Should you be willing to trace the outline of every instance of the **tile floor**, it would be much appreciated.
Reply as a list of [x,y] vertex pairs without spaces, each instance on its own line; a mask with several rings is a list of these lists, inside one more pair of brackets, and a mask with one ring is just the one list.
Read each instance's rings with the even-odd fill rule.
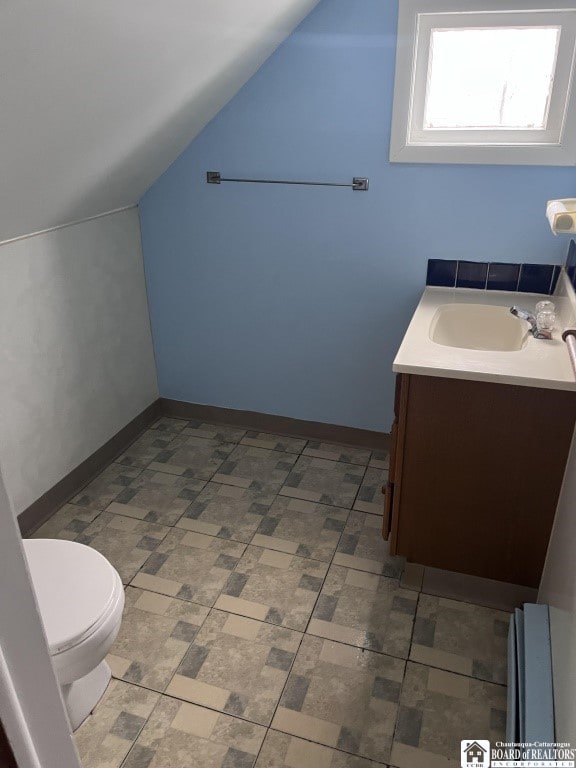
[[500,738],[505,733],[507,612],[426,593],[425,580],[409,578],[401,558],[391,557],[380,535],[382,507],[381,487],[387,476],[386,453],[197,422],[162,418],[34,535],[82,541],[100,551],[116,566],[126,587],[126,606],[120,632],[108,658],[114,678],[96,709],[75,734],[84,768],[446,768],[459,765],[459,739]]

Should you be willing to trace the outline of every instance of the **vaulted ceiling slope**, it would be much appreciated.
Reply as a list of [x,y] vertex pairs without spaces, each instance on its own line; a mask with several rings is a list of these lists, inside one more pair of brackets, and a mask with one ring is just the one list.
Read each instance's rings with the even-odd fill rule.
[[0,242],[5,240],[133,204],[252,75],[319,1],[315,0],[52,0],[0,0]]

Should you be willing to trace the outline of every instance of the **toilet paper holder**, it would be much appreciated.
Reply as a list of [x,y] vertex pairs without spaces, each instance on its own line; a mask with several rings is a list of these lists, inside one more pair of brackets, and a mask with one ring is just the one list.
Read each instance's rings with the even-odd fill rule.
[[546,215],[550,225],[551,229],[554,234],[576,234],[576,198],[567,198],[548,201],[546,208]]

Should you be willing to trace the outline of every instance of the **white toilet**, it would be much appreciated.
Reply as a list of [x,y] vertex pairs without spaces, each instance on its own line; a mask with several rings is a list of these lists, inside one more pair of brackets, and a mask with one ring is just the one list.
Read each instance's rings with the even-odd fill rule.
[[76,542],[51,539],[26,539],[23,544],[52,659],[72,728],[76,730],[93,709],[106,689],[112,673],[105,658],[119,631],[124,603],[123,585],[117,572],[104,556],[92,548]]

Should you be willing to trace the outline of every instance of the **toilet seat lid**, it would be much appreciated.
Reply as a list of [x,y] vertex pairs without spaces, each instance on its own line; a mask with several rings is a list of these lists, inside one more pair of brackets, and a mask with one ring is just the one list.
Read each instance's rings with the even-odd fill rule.
[[105,557],[95,550],[77,542],[52,539],[26,539],[23,544],[41,616],[51,653],[55,654],[75,645],[94,632],[115,604],[118,596],[118,574]]

